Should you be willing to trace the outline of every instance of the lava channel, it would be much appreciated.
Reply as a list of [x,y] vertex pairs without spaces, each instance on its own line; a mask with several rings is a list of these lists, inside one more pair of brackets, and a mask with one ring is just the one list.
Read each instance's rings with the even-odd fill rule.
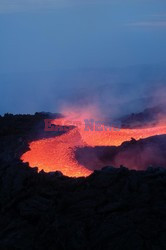
[[[23,154],[21,158],[23,162],[29,162],[30,167],[38,167],[38,170],[44,170],[45,172],[60,171],[65,175],[71,177],[78,177],[91,175],[92,171],[88,169],[84,166],[79,163],[75,158],[75,152],[76,148],[81,147],[89,146],[93,147],[98,146],[117,146],[121,145],[125,141],[130,141],[132,137],[137,140],[157,135],[166,134],[166,126],[162,125],[157,126],[149,128],[133,129],[124,129],[108,131],[85,131],[84,126],[78,126],[73,129],[62,135],[47,139],[43,139],[35,141],[33,141],[29,144],[30,150]],[[63,121],[58,119],[59,120],[55,120],[55,124],[61,123]]]

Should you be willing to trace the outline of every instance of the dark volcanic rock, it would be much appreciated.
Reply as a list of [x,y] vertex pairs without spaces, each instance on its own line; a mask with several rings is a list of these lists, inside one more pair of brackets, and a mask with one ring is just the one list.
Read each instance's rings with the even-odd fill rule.
[[156,136],[150,137],[146,139],[141,139],[137,141],[131,138],[131,141],[125,142],[121,145],[117,147],[113,146],[105,146],[107,147],[102,146],[90,147],[78,148],[75,153],[76,159],[83,165],[92,170],[95,169],[101,169],[105,165],[111,165],[117,167],[124,165],[128,167],[129,169],[146,170],[148,166],[158,167],[160,166],[166,169],[166,135]]
[[161,122],[162,118],[165,118],[166,114],[165,105],[161,104],[160,105],[153,107],[145,109],[143,112],[138,113],[134,113],[123,117],[119,119],[121,122],[122,128],[137,128],[144,127],[150,125],[156,125],[160,120]]
[[150,249],[165,249],[166,225],[165,221],[166,217],[166,197],[165,193],[166,181],[166,170],[157,169],[155,170],[149,169],[145,172],[130,171],[123,167],[115,169],[111,167],[96,172],[87,178],[80,178],[76,179],[42,173],[37,174],[36,172],[24,165],[18,163],[7,167],[7,171],[1,171],[0,199],[1,203],[0,232],[0,249],[107,249]]

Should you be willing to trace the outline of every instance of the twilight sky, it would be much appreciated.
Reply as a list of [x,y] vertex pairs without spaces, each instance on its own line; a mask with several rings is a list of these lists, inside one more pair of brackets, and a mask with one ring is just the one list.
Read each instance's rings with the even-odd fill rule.
[[[64,70],[101,69],[106,69],[114,67],[125,67],[135,65],[161,64],[166,62],[165,58],[166,52],[166,0],[77,0],[0,0],[0,94],[1,102],[0,113],[10,111],[17,112],[18,108],[14,110],[13,105],[19,106],[18,99],[15,89],[19,89],[21,84],[23,85],[23,74],[25,73],[25,82],[32,72],[42,72],[56,71],[60,70],[61,74]],[[39,84],[33,80],[29,83],[29,87],[22,86],[22,92],[31,93],[32,83],[37,90]],[[9,104],[4,99],[4,94],[8,95],[9,98],[13,98],[13,102]],[[31,112],[35,110],[26,108],[24,112]],[[45,74],[46,82],[50,83],[50,80]],[[40,109],[44,109],[44,105],[38,105]],[[58,92],[60,89],[59,84],[57,86]],[[71,78],[68,84],[71,85]]]

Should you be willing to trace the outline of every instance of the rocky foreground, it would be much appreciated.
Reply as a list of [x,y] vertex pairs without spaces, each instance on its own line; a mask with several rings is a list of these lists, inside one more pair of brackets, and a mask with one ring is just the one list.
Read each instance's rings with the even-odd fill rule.
[[[36,139],[41,137],[41,132],[43,115],[38,114],[34,116],[9,116],[0,118],[0,207],[0,249],[22,249],[20,250],[39,249],[59,250],[70,249],[76,250],[80,249],[87,250],[93,249],[134,250],[166,250],[166,170],[163,168],[148,168],[147,171],[141,171],[129,170],[122,166],[120,168],[106,167],[101,170],[96,171],[87,178],[69,178],[64,176],[58,172],[46,174],[42,170],[39,174],[36,168],[30,168],[28,164],[22,163],[19,159],[20,155],[28,149],[28,141],[32,139]],[[49,135],[43,134],[44,137]]]

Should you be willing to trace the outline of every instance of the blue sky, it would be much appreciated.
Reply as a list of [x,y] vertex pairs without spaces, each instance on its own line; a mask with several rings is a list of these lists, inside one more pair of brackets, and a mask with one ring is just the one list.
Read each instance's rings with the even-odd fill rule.
[[127,1],[123,0],[109,1],[83,1],[66,0],[62,1],[50,0],[26,0],[22,1],[18,0],[0,0],[0,32],[1,36],[0,45],[0,72],[19,72],[39,70],[47,70],[69,68],[106,68],[114,66],[123,66],[136,64],[157,63],[165,61],[166,47],[166,2],[160,0],[156,1],[142,0]]
[[[111,82],[114,78],[110,76],[106,79],[105,73],[101,73],[100,77],[96,72],[112,68],[121,68],[136,65],[150,65],[165,64],[166,46],[166,0],[156,0],[81,0],[0,0],[0,94],[1,102],[0,113],[7,112],[33,112],[51,108],[56,105],[53,100],[57,98],[57,95],[52,93],[53,88],[59,97],[66,87],[68,92],[73,92],[73,81],[75,86],[82,88],[87,84],[91,84],[91,80],[98,83],[101,77],[101,84]],[[67,74],[64,86],[62,83],[62,79],[67,69],[73,72],[78,72],[82,71],[82,73]],[[36,99],[37,94],[40,90],[42,85],[43,91],[40,99]],[[84,70],[94,70],[93,74],[88,73],[84,74]],[[49,99],[51,104],[46,106],[46,101],[42,102],[43,99]],[[32,104],[24,103],[26,96]],[[22,97],[18,96],[18,90],[22,90]],[[31,102],[33,90],[35,90],[35,95]],[[35,100],[38,100],[38,105],[35,107]],[[59,72],[55,75],[53,74],[48,72]],[[50,86],[55,85],[48,89],[46,85]],[[82,84],[81,74],[84,81]],[[6,97],[11,100],[6,101]]]

